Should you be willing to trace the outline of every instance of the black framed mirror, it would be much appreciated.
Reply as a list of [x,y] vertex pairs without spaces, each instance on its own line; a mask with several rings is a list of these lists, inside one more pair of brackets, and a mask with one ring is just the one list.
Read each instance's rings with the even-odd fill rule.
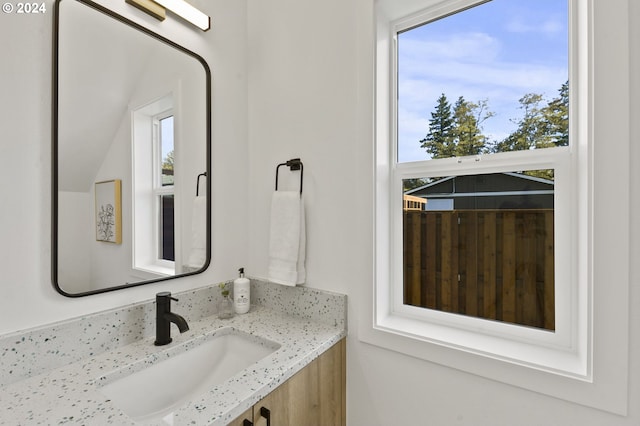
[[197,54],[90,0],[56,0],[54,15],[53,75],[52,226],[52,278],[54,286],[61,294],[72,297],[85,296],[200,273],[208,267],[211,256],[211,72],[205,60]]

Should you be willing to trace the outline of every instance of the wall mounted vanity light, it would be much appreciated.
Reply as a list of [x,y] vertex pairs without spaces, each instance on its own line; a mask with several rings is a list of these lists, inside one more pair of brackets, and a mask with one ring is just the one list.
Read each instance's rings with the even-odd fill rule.
[[162,21],[166,18],[166,12],[165,8],[151,0],[125,0],[126,3],[131,5],[145,12],[159,20]]
[[141,10],[162,21],[166,18],[165,8],[204,31],[210,30],[210,17],[183,0],[125,0],[125,2]]

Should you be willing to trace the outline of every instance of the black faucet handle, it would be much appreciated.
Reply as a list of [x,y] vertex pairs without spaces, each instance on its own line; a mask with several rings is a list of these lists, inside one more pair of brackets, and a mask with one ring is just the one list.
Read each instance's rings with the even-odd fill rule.
[[163,291],[165,292],[160,292],[156,294],[156,300],[165,298],[170,299],[176,301],[180,300],[176,298],[171,296],[171,293],[167,291]]

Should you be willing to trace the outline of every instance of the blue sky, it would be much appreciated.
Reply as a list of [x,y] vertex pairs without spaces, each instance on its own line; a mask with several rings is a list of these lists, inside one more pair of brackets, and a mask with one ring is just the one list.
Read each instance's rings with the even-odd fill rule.
[[501,140],[517,127],[509,120],[517,120],[520,115],[518,99],[528,93],[540,93],[548,100],[558,96],[558,90],[568,78],[568,8],[566,0],[493,0],[487,3],[400,34],[398,38],[399,84],[398,129],[399,161],[414,161],[429,158],[419,142],[428,133],[428,122],[440,95],[444,92],[452,106],[460,95],[473,103],[487,98],[489,109],[496,114],[484,123],[484,133],[492,139]]
[[173,116],[170,116],[169,119],[163,119],[160,121],[161,129],[161,133],[162,151],[161,156],[163,161],[165,160],[168,154],[174,150],[174,121]]

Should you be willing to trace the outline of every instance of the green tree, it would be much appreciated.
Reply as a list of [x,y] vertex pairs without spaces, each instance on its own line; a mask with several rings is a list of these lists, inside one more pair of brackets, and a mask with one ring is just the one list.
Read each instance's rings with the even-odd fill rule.
[[174,150],[171,150],[165,157],[163,160],[162,169],[165,170],[173,170],[174,168]]
[[403,192],[404,192],[426,185],[432,180],[429,178],[415,178],[411,179],[403,179]]
[[[465,100],[461,95],[452,108],[444,92],[439,98],[429,121],[429,130],[425,138],[420,141],[421,145],[433,159],[511,151],[528,150],[568,145],[569,86],[567,81],[561,87],[557,97],[546,103],[542,95],[530,92],[519,99],[519,108],[522,112],[521,118],[510,120],[518,127],[511,134],[501,141],[494,141],[491,145],[482,130],[483,123],[495,114],[488,109],[488,100],[482,100],[476,103]],[[553,171],[545,171],[534,175],[547,178],[553,178]]]
[[498,152],[536,149],[568,145],[569,123],[569,89],[567,80],[559,90],[559,96],[553,99],[542,107],[543,95],[531,93],[527,94],[520,99],[520,109],[524,112],[519,120],[511,120],[517,125],[517,129],[502,141],[495,144],[493,151]]
[[554,146],[548,134],[548,124],[540,104],[544,100],[541,94],[529,93],[519,99],[520,108],[523,112],[522,117],[518,120],[511,120],[517,125],[517,129],[506,138],[495,145],[493,151],[498,152],[526,150]]
[[429,130],[425,138],[420,141],[421,147],[425,149],[434,159],[451,157],[455,155],[454,130],[454,120],[452,116],[451,107],[444,92],[438,99],[435,111],[431,113],[431,118],[429,121]]
[[553,142],[554,146],[568,146],[569,138],[569,84],[567,80],[559,90],[559,96],[550,101],[542,111],[547,127],[546,131]]
[[[497,152],[526,150],[551,147],[555,145],[552,138],[549,133],[550,127],[544,112],[545,108],[539,107],[544,98],[539,94],[530,93],[520,98],[520,108],[523,112],[522,117],[518,120],[513,122],[517,124],[517,129],[506,138],[495,145],[492,151]],[[553,169],[545,170],[525,171],[524,174],[528,175],[553,180]]]
[[493,116],[493,113],[488,110],[488,100],[483,100],[478,103],[466,101],[464,97],[460,96],[454,106],[453,112],[454,122],[454,142],[455,148],[454,152],[455,156],[461,156],[476,155],[485,151],[488,139],[482,132],[481,124],[487,119]]

